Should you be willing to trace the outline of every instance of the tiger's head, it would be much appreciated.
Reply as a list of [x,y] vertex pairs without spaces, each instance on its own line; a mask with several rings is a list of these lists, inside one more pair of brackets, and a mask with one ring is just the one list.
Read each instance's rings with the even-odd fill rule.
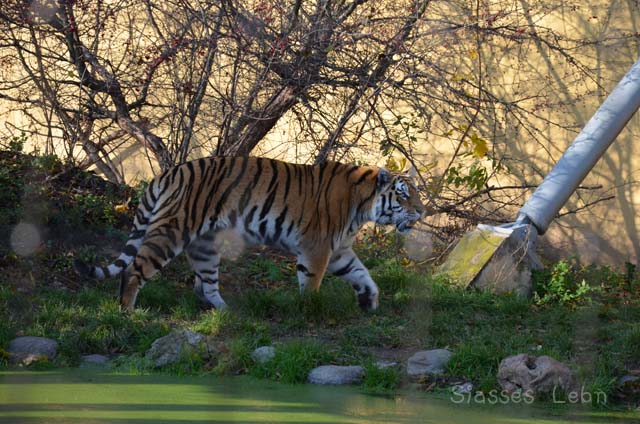
[[419,220],[426,214],[426,208],[422,203],[416,186],[414,182],[413,173],[409,173],[393,174],[385,169],[381,168],[378,173],[377,177],[378,195],[374,208],[374,219],[378,224],[387,225],[395,225],[397,231],[404,234],[410,230],[418,220]]

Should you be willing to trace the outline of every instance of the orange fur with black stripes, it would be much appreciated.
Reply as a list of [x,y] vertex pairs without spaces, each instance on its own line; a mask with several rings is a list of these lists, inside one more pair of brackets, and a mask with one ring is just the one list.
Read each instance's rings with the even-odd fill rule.
[[273,246],[297,256],[297,269],[300,289],[318,290],[326,270],[348,281],[354,288],[360,305],[366,309],[375,309],[378,304],[378,288],[352,249],[353,240],[360,227],[366,222],[395,225],[400,232],[408,231],[423,214],[424,209],[415,186],[408,175],[391,173],[385,169],[328,162],[317,166],[293,164],[264,158],[212,157],[199,159],[174,167],[154,179],[149,185],[137,210],[129,240],[118,259],[107,267],[90,266],[79,261],[74,261],[74,268],[79,274],[101,279],[123,272],[120,293],[121,306],[130,310],[134,307],[137,294],[143,284],[184,250],[195,272],[195,291],[204,302],[216,308],[224,308],[226,304],[220,295],[218,270],[221,257],[214,240],[223,231],[232,231],[249,243]]

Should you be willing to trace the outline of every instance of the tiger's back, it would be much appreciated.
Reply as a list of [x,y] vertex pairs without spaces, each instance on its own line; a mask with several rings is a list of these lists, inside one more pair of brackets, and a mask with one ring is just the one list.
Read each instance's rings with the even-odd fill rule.
[[[326,268],[353,284],[363,307],[373,308],[377,307],[377,288],[351,248],[354,236],[363,223],[380,217],[384,221],[393,214],[391,197],[386,195],[394,178],[386,171],[375,167],[362,167],[331,162],[317,166],[293,164],[264,158],[213,157],[200,159],[174,167],[153,180],[142,197],[128,242],[119,258],[107,267],[90,267],[79,262],[74,265],[78,272],[99,278],[115,275],[124,269],[121,286],[121,304],[128,309],[133,308],[138,291],[142,285],[176,256],[184,250],[195,272],[195,291],[201,299],[217,308],[227,306],[219,293],[218,276],[220,253],[216,247],[216,237],[224,230],[231,230],[251,244],[263,244],[282,249],[298,257],[297,271],[301,290],[307,288],[318,289]],[[413,215],[408,219],[414,223],[423,212],[415,193],[412,199]],[[416,187],[405,184],[407,193]]]

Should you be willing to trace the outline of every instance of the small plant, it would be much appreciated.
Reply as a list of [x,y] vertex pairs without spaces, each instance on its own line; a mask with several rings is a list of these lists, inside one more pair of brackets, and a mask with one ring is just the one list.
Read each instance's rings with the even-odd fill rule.
[[107,200],[103,197],[89,193],[87,194],[77,194],[75,197],[76,206],[84,220],[89,223],[96,224],[101,223],[114,224],[117,219],[116,212],[114,206]]
[[307,322],[324,323],[331,325],[346,321],[350,317],[354,316],[359,313],[352,288],[344,282],[331,278],[327,278],[320,290],[316,292],[308,291],[298,296],[297,304],[300,308],[300,314]]
[[242,312],[255,318],[267,319],[276,316],[280,313],[286,313],[292,311],[294,307],[295,298],[293,292],[281,289],[268,290],[260,288],[260,289],[248,291],[240,301],[240,305]]
[[447,366],[447,370],[449,374],[460,377],[474,376],[477,380],[477,388],[482,391],[488,392],[497,386],[496,376],[500,359],[504,357],[505,353],[503,347],[500,342],[483,340],[478,338],[461,344],[456,347],[452,357]]
[[588,285],[584,279],[579,282],[575,279],[575,274],[567,261],[560,261],[548,272],[543,271],[535,273],[533,278],[535,290],[534,295],[534,302],[538,305],[545,305],[551,303],[558,303],[567,306],[574,305],[578,303],[591,301],[590,294],[595,290]]
[[354,323],[345,327],[342,333],[343,340],[361,347],[383,346],[388,347],[393,347],[401,344],[402,337],[406,332],[406,322],[392,317],[378,315],[380,316],[374,316],[364,322]]
[[487,169],[478,162],[480,161],[475,161],[468,170],[465,170],[462,164],[449,168],[445,176],[445,181],[447,184],[455,186],[457,188],[462,187],[466,187],[472,190],[479,190],[483,188],[489,177]]
[[134,187],[134,193],[133,200],[135,203],[135,205],[139,204],[149,185],[150,184],[146,181],[142,180],[137,183]]
[[1,348],[0,349],[0,368],[8,365],[10,357],[9,353],[5,350]]
[[250,271],[254,278],[257,278],[273,282],[281,281],[285,279],[285,275],[280,264],[278,264],[271,259],[267,257],[256,257],[256,259],[251,263],[249,267]]
[[164,370],[176,375],[191,375],[204,372],[207,368],[207,360],[210,356],[204,343],[202,343],[197,347],[192,347],[188,345],[183,345],[180,354],[179,361],[176,362],[164,367]]
[[44,357],[40,358],[34,362],[29,365],[29,368],[33,369],[37,371],[47,371],[55,368],[56,364],[54,362],[50,361],[48,357],[44,356]]
[[362,229],[359,235],[359,240],[354,246],[360,258],[366,266],[371,272],[372,268],[383,266],[390,261],[396,260],[400,248],[402,244],[402,236],[395,231],[385,232],[385,228],[378,226]]
[[616,387],[616,378],[612,378],[607,375],[596,375],[593,379],[586,384],[585,392],[592,394],[588,399],[588,401],[592,406],[602,408],[608,406],[608,400],[613,393]]
[[35,167],[40,169],[44,171],[48,174],[53,174],[62,171],[62,163],[59,158],[55,155],[48,154],[50,155],[41,155],[35,156],[32,160]]
[[400,383],[400,373],[396,367],[389,367],[381,368],[375,362],[370,362],[365,365],[365,374],[362,383],[362,387],[365,391],[373,393],[389,393],[395,391],[398,387]]
[[399,262],[393,261],[378,272],[374,273],[373,278],[383,292],[395,293],[405,291],[409,288],[411,281],[416,276],[406,271]]
[[328,323],[334,325],[358,314],[357,305],[353,290],[348,284],[333,278],[326,278],[319,291],[315,292],[308,291],[301,294],[293,287],[259,290],[253,290],[246,293],[240,301],[240,307],[243,313],[257,319],[274,319],[281,322],[287,322],[296,327],[305,326],[309,323]]
[[199,321],[192,326],[192,330],[207,335],[219,335],[233,318],[232,313],[226,310],[214,310],[212,309],[201,315]]
[[112,364],[115,371],[119,373],[125,373],[131,375],[147,375],[151,373],[154,368],[154,364],[152,360],[138,354],[132,355],[121,355],[112,360]]
[[180,295],[177,300],[177,304],[171,308],[171,313],[173,318],[178,320],[189,321],[195,320],[200,315],[201,311],[198,304],[198,299],[192,294],[188,296],[184,295]]
[[[253,337],[246,336],[233,340],[228,347],[228,352],[222,356],[213,371],[214,373],[219,375],[238,374],[247,372],[253,364],[253,359],[251,358],[251,354],[256,347],[261,343],[256,343],[257,339]],[[269,340],[267,342],[263,344],[269,344]]]
[[406,290],[398,290],[393,296],[393,302],[395,306],[400,307],[404,307],[410,304],[411,300],[411,294]]
[[8,150],[12,152],[19,153],[23,151],[25,142],[27,141],[27,137],[25,133],[20,133],[22,134],[18,136],[14,136],[9,139],[8,148]]

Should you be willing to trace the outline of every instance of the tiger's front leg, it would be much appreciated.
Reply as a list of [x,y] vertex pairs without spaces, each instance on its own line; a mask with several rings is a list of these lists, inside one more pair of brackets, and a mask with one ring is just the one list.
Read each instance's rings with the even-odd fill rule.
[[323,276],[326,270],[329,257],[329,252],[316,251],[314,252],[308,252],[298,255],[296,268],[300,292],[302,293],[306,290],[318,291],[321,284]]
[[329,272],[336,276],[341,278],[351,284],[356,293],[360,307],[365,310],[373,311],[377,309],[379,302],[379,291],[377,286],[371,277],[368,271],[353,251],[351,247],[335,252],[330,261],[328,267]]

